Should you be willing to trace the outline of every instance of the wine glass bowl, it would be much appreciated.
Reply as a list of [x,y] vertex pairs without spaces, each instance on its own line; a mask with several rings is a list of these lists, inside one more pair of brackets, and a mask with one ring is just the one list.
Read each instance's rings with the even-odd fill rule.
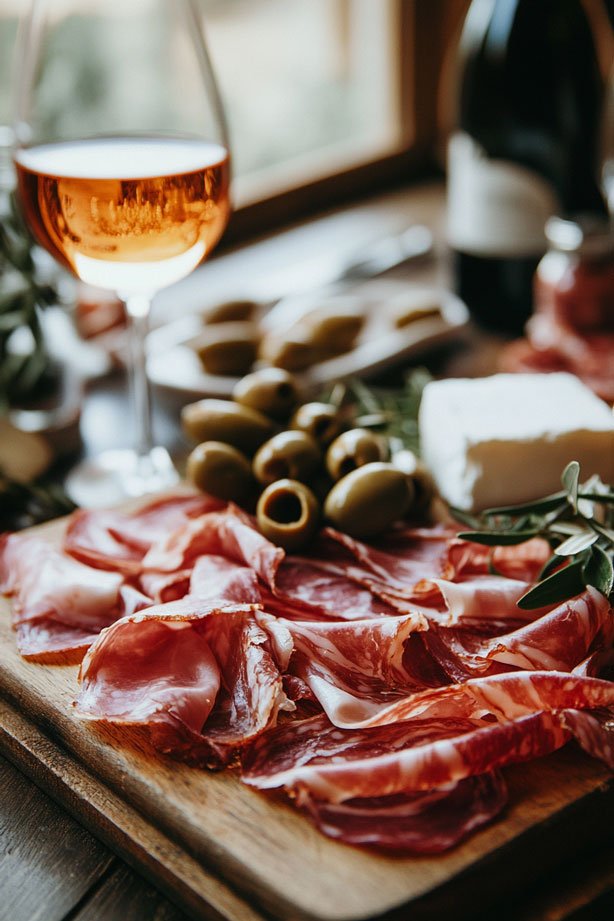
[[39,244],[83,282],[115,291],[125,302],[131,330],[132,388],[136,412],[137,450],[108,452],[75,469],[66,484],[79,504],[95,505],[156,490],[178,479],[167,452],[153,446],[144,347],[150,303],[155,293],[189,274],[206,258],[221,237],[229,218],[229,156],[225,118],[206,48],[195,0],[134,0],[128,4],[114,0],[34,0],[22,32],[16,79],[15,154],[18,198],[26,221]]

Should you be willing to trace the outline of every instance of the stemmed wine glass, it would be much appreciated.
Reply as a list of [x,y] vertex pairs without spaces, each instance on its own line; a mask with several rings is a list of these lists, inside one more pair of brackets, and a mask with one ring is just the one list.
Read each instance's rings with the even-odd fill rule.
[[34,0],[23,26],[17,53],[14,160],[17,174],[17,193],[25,219],[39,244],[83,282],[114,291],[125,303],[129,320],[132,387],[136,421],[136,449],[106,452],[79,465],[68,478],[67,487],[78,504],[96,505],[150,492],[175,482],[177,474],[166,450],[153,446],[149,392],[145,363],[145,340],[151,301],[156,292],[190,274],[216,245],[229,219],[229,151],[224,113],[204,39],[197,0]]

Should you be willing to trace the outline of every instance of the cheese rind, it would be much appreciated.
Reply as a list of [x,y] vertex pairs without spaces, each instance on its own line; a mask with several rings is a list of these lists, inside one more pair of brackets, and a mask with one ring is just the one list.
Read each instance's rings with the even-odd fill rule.
[[547,374],[501,374],[479,379],[453,379],[431,382],[425,388],[420,409],[419,424],[423,459],[432,472],[442,496],[451,504],[461,509],[477,511],[489,507],[530,501],[561,488],[561,472],[570,460],[580,461],[582,481],[596,473],[607,483],[614,482],[614,416],[610,408],[572,375],[563,373]]

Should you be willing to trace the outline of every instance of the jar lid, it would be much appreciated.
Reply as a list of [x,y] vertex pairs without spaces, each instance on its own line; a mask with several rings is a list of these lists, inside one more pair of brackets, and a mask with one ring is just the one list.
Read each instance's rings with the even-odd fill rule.
[[545,233],[551,248],[562,252],[575,253],[584,256],[601,256],[610,253],[614,253],[614,228],[608,219],[595,215],[581,216],[574,220],[553,216],[546,222]]

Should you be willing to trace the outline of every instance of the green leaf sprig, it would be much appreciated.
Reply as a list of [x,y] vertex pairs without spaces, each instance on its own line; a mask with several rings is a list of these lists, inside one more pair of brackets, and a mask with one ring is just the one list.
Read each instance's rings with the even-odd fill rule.
[[365,428],[371,428],[386,437],[395,451],[404,448],[411,450],[418,456],[420,455],[418,414],[423,391],[427,383],[432,380],[431,374],[424,368],[419,367],[409,372],[405,378],[404,386],[398,389],[372,388],[356,377],[334,385],[333,389],[321,396],[324,401],[351,408],[353,424]]
[[0,472],[0,534],[4,531],[17,531],[70,513],[76,508],[75,504],[69,499],[60,486],[47,477],[32,483],[24,484],[10,479]]
[[[57,294],[53,287],[38,283],[33,255],[34,243],[20,216],[13,196],[0,194],[0,411],[6,411],[10,405],[26,402],[43,394],[52,377],[52,363],[46,347],[39,314],[46,307],[57,302]],[[30,330],[32,346],[28,352],[16,353],[11,348],[11,338],[21,327]]]
[[581,485],[579,462],[573,461],[566,466],[561,478],[563,489],[542,499],[520,505],[487,509],[478,518],[451,507],[451,515],[471,529],[460,533],[459,538],[492,547],[517,545],[536,537],[544,538],[550,544],[552,554],[540,573],[538,582],[518,602],[519,607],[529,610],[571,599],[591,585],[614,602],[614,489],[594,476]]

